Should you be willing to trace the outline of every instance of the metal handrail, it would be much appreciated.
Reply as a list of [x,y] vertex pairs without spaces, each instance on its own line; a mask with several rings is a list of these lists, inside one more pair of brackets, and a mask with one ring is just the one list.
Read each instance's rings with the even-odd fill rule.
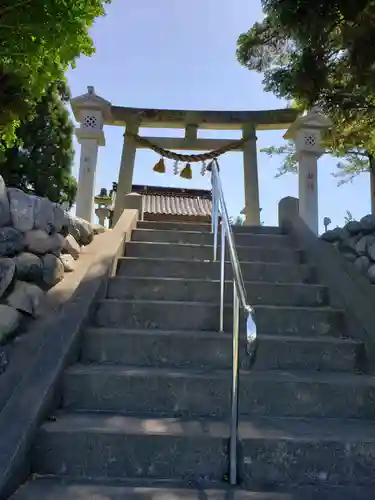
[[218,162],[215,158],[209,165],[207,169],[211,173],[212,195],[212,232],[214,236],[214,251],[213,260],[217,260],[219,220],[221,214],[221,244],[220,267],[221,271],[220,282],[220,332],[224,331],[224,300],[225,268],[225,246],[227,242],[233,274],[233,339],[232,380],[231,409],[230,434],[229,461],[229,481],[231,485],[237,485],[237,458],[238,436],[239,368],[239,333],[240,307],[246,316],[246,331],[247,353],[251,358],[251,364],[255,361],[257,346],[257,332],[253,307],[249,305],[237,252],[220,179]]

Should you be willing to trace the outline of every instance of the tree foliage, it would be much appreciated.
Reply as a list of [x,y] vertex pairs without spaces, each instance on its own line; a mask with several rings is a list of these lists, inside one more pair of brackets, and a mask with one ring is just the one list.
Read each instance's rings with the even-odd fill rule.
[[90,56],[94,51],[93,43],[88,32],[96,17],[104,15],[104,6],[112,0],[2,0],[0,8],[0,138],[8,143],[15,140],[15,130],[21,118],[30,112],[29,105],[41,97],[51,81],[62,80],[69,65],[73,65],[76,58],[82,54]]
[[22,146],[14,146],[4,151],[3,160],[0,166],[0,172],[8,186],[17,187],[29,193],[48,198],[52,201],[61,203],[68,202],[70,207],[74,202],[77,187],[76,182],[71,173],[74,156],[73,141],[73,134],[74,128],[66,106],[70,96],[69,90],[63,81],[57,81],[49,85],[45,94],[36,105],[31,114],[23,118],[16,132],[18,141]]
[[[327,153],[337,160],[337,171],[332,174],[338,181],[339,186],[352,181],[358,175],[364,172],[370,172],[375,176],[375,160],[373,152],[373,141],[374,133],[371,128],[367,128],[363,120],[353,117],[350,121],[336,113],[332,113],[333,128],[331,133],[325,139],[323,144]],[[295,146],[293,141],[289,141],[283,145],[278,147],[273,146],[261,149],[261,151],[271,157],[276,156],[282,156],[282,162],[275,177],[283,175],[290,172],[295,174],[298,170],[298,163],[295,156]]]
[[231,216],[229,219],[230,224],[233,226],[244,225],[244,217],[242,216]]
[[352,214],[349,210],[346,210],[346,214],[344,218],[345,224],[346,224],[354,220],[354,218]]
[[[359,148],[341,149],[335,149],[331,147],[326,150],[330,155],[337,159],[337,171],[332,174],[337,180],[339,186],[352,181],[355,177],[361,173],[370,171],[372,156],[367,150]],[[272,146],[266,148],[262,148],[261,151],[271,157],[276,156],[282,156],[282,161],[277,171],[276,178],[288,173],[298,173],[298,162],[295,155],[295,144],[291,141],[289,141],[280,147]]]
[[[264,73],[265,90],[274,92],[278,97],[291,100],[304,110],[316,104],[331,117],[333,124],[333,133],[326,142],[327,152],[336,157],[338,170],[334,174],[340,184],[352,179],[357,174],[369,170],[375,172],[373,157],[375,150],[375,55],[373,48],[375,41],[375,0],[315,0],[263,0],[264,20],[253,25],[248,32],[241,35],[238,40],[237,56],[241,64],[252,70]],[[296,171],[297,165],[294,156],[294,147],[290,142],[283,146],[263,149],[269,155],[284,155],[284,160],[277,174]]]
[[262,0],[265,17],[261,23],[254,24],[250,30],[239,37],[237,54],[240,62],[250,69],[264,73],[264,82],[267,89],[284,98],[294,98],[307,107],[318,104],[336,111],[344,110],[351,114],[366,111],[373,111],[375,104],[375,54],[373,50],[375,43],[375,7],[374,0],[292,0]]

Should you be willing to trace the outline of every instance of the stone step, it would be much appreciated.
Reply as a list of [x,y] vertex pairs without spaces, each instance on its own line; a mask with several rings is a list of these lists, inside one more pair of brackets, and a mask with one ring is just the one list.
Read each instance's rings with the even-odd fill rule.
[[[78,414],[58,414],[56,421],[46,422],[39,431],[32,452],[32,472],[40,474],[57,474],[79,478],[150,478],[181,480],[193,484],[210,481],[221,481],[227,473],[228,424],[207,420],[154,419],[130,417],[112,414]],[[278,418],[254,418],[250,421],[240,422],[239,431],[240,444],[239,455],[239,466],[240,480],[245,487],[271,490],[287,485],[309,484],[325,487],[336,485],[366,485],[374,487],[375,451],[375,423],[353,420]]]
[[[219,304],[192,302],[127,300],[106,299],[97,303],[92,326],[131,329],[172,330],[188,330],[219,331]],[[326,308],[265,306],[255,306],[257,328],[259,333],[272,333],[284,335],[326,335],[341,336],[344,329],[344,317],[342,311]],[[232,306],[226,304],[224,312],[224,330],[230,332],[232,328]],[[245,334],[244,324],[245,316],[240,313],[240,325]]]
[[[207,245],[213,245],[213,236],[210,232],[188,231],[176,231],[152,229],[134,229],[131,236],[132,241],[145,242],[156,242],[190,244]],[[290,248],[294,245],[292,238],[286,235],[276,234],[269,234],[235,233],[235,241],[238,246],[258,246],[270,248]],[[220,237],[219,242],[220,245]]]
[[175,419],[149,419],[107,414],[97,414],[74,413],[58,415],[56,421],[45,423],[38,432],[32,452],[32,471],[41,474],[56,474],[87,478],[149,478],[172,479],[197,482],[204,481],[221,481],[228,470],[227,455],[228,436],[227,426],[219,423],[211,430],[206,426],[204,421],[189,421],[185,422]]
[[348,486],[334,486],[326,488],[322,486],[293,486],[293,490],[249,491],[240,488],[232,489],[224,485],[210,484],[205,487],[198,488],[193,486],[153,480],[149,481],[135,480],[121,481],[117,480],[96,482],[92,481],[83,481],[45,477],[30,481],[21,488],[11,500],[160,500],[200,500],[204,498],[208,500],[256,500],[373,500],[374,494],[372,487]]
[[[167,222],[139,221],[136,228],[143,229],[163,230],[176,231],[190,231],[211,233],[211,224],[197,223],[168,222]],[[282,234],[282,230],[278,227],[272,226],[241,226],[237,225],[232,227],[234,234]]]
[[[184,331],[126,330],[102,328],[91,328],[84,331],[82,353],[82,362],[87,363],[103,363],[124,364],[130,366],[193,369],[232,369],[232,339],[230,334],[212,332]],[[355,340],[329,337],[288,337],[280,335],[260,335],[256,362],[252,370],[267,370],[271,369],[321,371],[345,371],[350,372],[359,370],[363,344]],[[241,367],[247,369],[249,358],[245,350],[245,340],[243,334],[240,351]]]
[[[169,278],[115,277],[110,280],[107,289],[107,298],[129,300],[171,300],[178,301],[219,303],[220,297],[220,280],[208,280]],[[329,296],[327,288],[323,286],[297,283],[289,284],[258,282],[245,282],[248,300],[253,305],[270,305],[316,306],[329,305]],[[233,302],[233,282],[227,280],[224,285],[224,301],[229,304]]]
[[[220,279],[220,262],[205,261],[153,259],[124,257],[119,259],[118,264],[118,276],[145,277],[167,277],[214,280]],[[261,281],[277,283],[316,283],[316,275],[315,270],[312,266],[306,265],[295,265],[276,263],[241,263],[242,274],[245,281]],[[230,263],[226,263],[225,270],[225,275],[228,279],[232,279],[232,268]]]
[[[240,465],[240,477],[245,488],[279,488],[283,485],[298,484],[313,484],[325,487],[339,485],[350,487],[354,485],[362,485],[375,486],[375,422],[367,422],[354,419],[310,419],[288,418],[260,418],[241,424],[241,430],[243,459]],[[346,500],[346,492],[341,498]]]
[[[66,370],[63,385],[63,407],[70,411],[101,411],[120,412],[125,414],[190,418],[205,417],[224,419],[230,415],[230,404],[232,376],[231,370],[191,370],[130,367],[109,364],[85,365],[76,364]],[[255,415],[303,417],[333,417],[367,419],[375,418],[375,378],[362,375],[273,371],[240,372],[239,413],[244,416]]]
[[[213,247],[209,245],[185,244],[178,244],[159,242],[128,242],[125,246],[125,256],[136,258],[162,258],[170,260],[195,260],[200,261],[213,260]],[[238,257],[241,262],[277,262],[289,264],[298,263],[302,263],[303,253],[290,248],[245,247],[237,246],[237,253]],[[230,261],[229,253],[227,249],[226,256],[226,262]]]

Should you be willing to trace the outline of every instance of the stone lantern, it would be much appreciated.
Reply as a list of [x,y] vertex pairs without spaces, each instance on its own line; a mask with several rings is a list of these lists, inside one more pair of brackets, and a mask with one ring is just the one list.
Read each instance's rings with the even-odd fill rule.
[[112,206],[113,202],[112,195],[108,194],[106,189],[102,188],[99,194],[94,197],[94,203],[99,206],[95,210],[95,214],[97,215],[100,225],[106,227],[106,221],[110,219]]
[[294,141],[296,148],[296,156],[299,166],[298,172],[299,180],[299,213],[301,217],[313,232],[317,235],[319,228],[318,201],[317,168],[318,159],[324,154],[325,150],[322,144],[323,134],[331,125],[331,121],[316,108],[312,110],[294,121],[284,136],[285,139]]
[[95,94],[94,87],[89,86],[87,93],[78,97],[71,99],[71,105],[76,120],[80,123],[80,127],[75,130],[78,141],[81,145],[81,149],[80,162],[76,203],[76,215],[87,221],[91,222],[93,210],[94,194],[95,177],[98,153],[98,148],[105,145],[105,139],[103,131],[103,124],[110,119],[111,107],[111,103]]

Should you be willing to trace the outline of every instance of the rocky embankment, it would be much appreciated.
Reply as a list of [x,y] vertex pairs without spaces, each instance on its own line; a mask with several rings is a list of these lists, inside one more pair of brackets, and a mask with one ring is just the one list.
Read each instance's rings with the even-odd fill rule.
[[371,283],[375,284],[375,216],[370,214],[365,216],[359,221],[350,221],[343,228],[338,227],[327,231],[321,235],[321,239],[330,243],[363,274],[368,278]]
[[85,221],[67,214],[61,206],[46,199],[29,195],[16,188],[7,188],[0,175],[0,346],[15,336],[26,319],[37,317],[42,307],[46,292],[64,279],[64,273],[73,272],[82,247],[91,244],[95,234],[106,230],[100,226],[93,226]]

